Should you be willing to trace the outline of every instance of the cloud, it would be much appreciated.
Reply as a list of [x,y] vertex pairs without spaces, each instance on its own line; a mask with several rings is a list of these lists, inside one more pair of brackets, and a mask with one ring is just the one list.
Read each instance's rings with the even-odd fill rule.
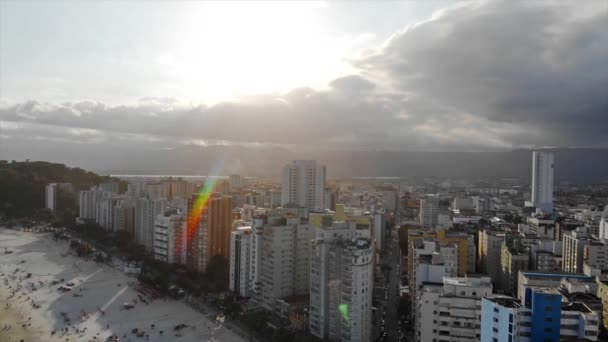
[[423,113],[443,120],[466,113],[502,127],[513,126],[518,128],[495,136],[514,145],[604,146],[608,145],[608,135],[603,127],[608,127],[608,75],[606,67],[608,56],[608,6],[604,1],[569,4],[540,1],[487,1],[469,3],[441,11],[430,20],[408,28],[394,35],[377,51],[355,62],[365,77],[387,84],[396,92],[415,97],[423,103],[422,107],[407,112],[408,117]]
[[1,133],[7,135],[19,130],[30,130],[32,134],[21,134],[20,140],[30,137],[83,141],[89,144],[139,144],[174,150],[181,147],[227,146],[361,150],[481,150],[539,146],[608,146],[608,77],[605,69],[608,56],[608,11],[604,2],[585,2],[586,6],[557,4],[548,2],[521,2],[485,1],[465,3],[442,10],[426,21],[408,27],[390,37],[381,47],[351,62],[357,73],[333,80],[325,91],[302,87],[283,94],[263,94],[208,106],[192,106],[173,98],[143,97],[134,105],[113,106],[93,101],[53,104],[31,101],[11,105],[4,103],[0,106]]

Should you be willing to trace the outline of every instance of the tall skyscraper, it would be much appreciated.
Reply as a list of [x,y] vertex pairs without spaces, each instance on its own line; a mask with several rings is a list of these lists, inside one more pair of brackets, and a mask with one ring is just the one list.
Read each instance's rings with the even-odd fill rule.
[[317,235],[316,240],[312,244],[310,284],[310,331],[314,336],[331,341],[370,341],[372,332],[372,301],[374,258],[374,248],[370,239],[360,238],[351,239],[346,237],[350,234],[347,230],[340,232],[328,228],[326,236]]
[[237,174],[231,174],[229,177],[230,191],[232,192],[236,191],[241,188],[241,176]]
[[251,263],[252,231],[252,227],[240,227],[231,233],[230,246],[231,244],[230,259],[229,290],[244,297],[249,297],[249,286]]
[[545,213],[551,213],[553,210],[553,192],[554,170],[554,157],[553,153],[549,152],[534,151],[533,154],[532,177],[532,186],[531,201],[536,208]]
[[160,214],[155,217],[154,242],[153,250],[155,259],[171,264],[181,264],[185,262],[185,250],[184,245],[186,238],[185,230],[186,224],[183,215],[176,209],[172,209]]
[[[62,204],[65,205],[64,203],[60,203],[61,199],[65,202],[66,194],[74,192],[73,187],[71,183],[48,183],[45,188],[45,208],[49,209],[53,211],[57,210]],[[59,195],[63,193],[63,196]]]
[[57,195],[57,184],[55,183],[51,183],[46,185],[45,196],[45,206],[46,208],[54,211],[56,209]]
[[293,205],[307,208],[311,211],[322,211],[326,208],[325,199],[326,166],[322,165],[318,165],[316,161],[312,160],[296,160],[284,167],[282,177],[282,189],[281,206]]
[[293,216],[287,217],[275,216],[268,219],[269,223],[265,226],[262,234],[261,263],[261,304],[269,310],[275,310],[278,299],[296,295],[308,295],[310,286],[309,278],[310,272],[310,242],[314,236],[314,231],[312,226],[308,224],[301,224],[299,218]]
[[436,228],[438,221],[439,201],[438,197],[430,196],[420,200],[420,211],[419,216],[420,226],[424,228]]
[[207,206],[201,209],[201,212],[194,212],[197,195],[188,200],[187,251],[188,266],[193,269],[203,273],[212,257],[220,255],[229,260],[230,244],[230,235],[232,228],[232,197],[223,195],[219,193],[213,193],[209,199]]
[[155,218],[165,210],[166,202],[164,199],[158,199],[138,198],[135,204],[135,241],[140,244],[145,246],[148,252],[153,252],[154,240]]

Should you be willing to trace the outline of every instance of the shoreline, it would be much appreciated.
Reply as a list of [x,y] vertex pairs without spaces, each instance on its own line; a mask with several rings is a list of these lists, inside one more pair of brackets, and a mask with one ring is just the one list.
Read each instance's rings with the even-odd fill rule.
[[[134,277],[127,275],[115,268],[68,254],[69,241],[54,241],[49,233],[24,232],[0,227],[0,341],[50,341],[105,341],[111,336],[117,336],[122,341],[194,341],[241,342],[245,340],[226,327],[218,325],[205,315],[194,310],[182,302],[169,299],[156,299],[150,296]],[[60,286],[69,286],[69,290],[61,291]],[[132,304],[133,308],[125,308],[126,303]],[[2,330],[5,325],[10,325],[10,329]],[[16,291],[14,296],[10,298],[12,291]],[[7,302],[11,306],[5,311]]]

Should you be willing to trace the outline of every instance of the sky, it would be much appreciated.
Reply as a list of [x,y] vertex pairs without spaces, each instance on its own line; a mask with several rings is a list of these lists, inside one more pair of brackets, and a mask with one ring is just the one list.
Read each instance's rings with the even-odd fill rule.
[[[65,152],[85,145],[92,154],[126,146],[177,152],[182,148],[220,146],[317,150],[484,151],[550,147],[608,147],[608,2],[603,0],[578,2],[554,1],[486,1],[263,2],[75,1],[0,1],[0,159],[48,158],[66,160]],[[73,156],[72,162],[86,160],[88,155]]]

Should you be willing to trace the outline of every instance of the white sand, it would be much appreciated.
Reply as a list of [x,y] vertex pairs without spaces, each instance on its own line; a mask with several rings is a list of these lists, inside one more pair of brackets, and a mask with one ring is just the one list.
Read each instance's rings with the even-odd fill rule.
[[[138,283],[136,279],[108,266],[89,261],[70,255],[65,255],[69,248],[69,241],[53,241],[50,234],[23,232],[0,228],[0,313],[0,341],[67,341],[96,341],[106,341],[107,336],[118,335],[121,341],[224,341],[228,342],[245,340],[223,326],[218,326],[204,315],[192,309],[180,301],[156,299],[147,305],[138,301],[134,309],[123,310],[121,304],[135,300],[139,294],[134,287]],[[62,335],[61,330],[67,326],[59,312],[65,312],[71,319],[69,333]],[[72,281],[75,285],[71,292],[58,292],[58,286]],[[145,331],[149,338],[139,338],[130,332],[134,328]],[[189,326],[179,332],[182,336],[177,336],[173,328],[180,322]],[[83,310],[90,315],[83,322],[79,313]],[[22,287],[13,298],[7,298],[18,286]],[[63,283],[51,285],[51,281],[63,279]],[[32,300],[39,305],[38,309],[32,308]],[[24,328],[20,325],[28,323],[32,325]],[[25,279],[27,272],[32,274],[29,279]],[[14,252],[10,254],[4,254],[6,249]],[[106,311],[103,316],[98,308]],[[82,298],[73,296],[82,293]],[[8,324],[12,329],[3,329]],[[84,332],[76,333],[76,328]],[[50,334],[55,329],[55,335]]]

